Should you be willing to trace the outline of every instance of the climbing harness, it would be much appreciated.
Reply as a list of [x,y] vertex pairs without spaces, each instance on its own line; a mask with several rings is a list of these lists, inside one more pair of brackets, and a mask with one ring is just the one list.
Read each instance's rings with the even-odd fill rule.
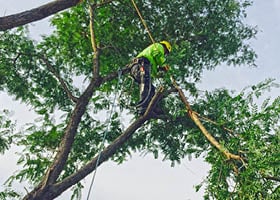
[[[151,77],[150,76],[146,74],[144,66],[145,66],[145,62],[147,63],[146,59],[144,58],[136,58],[135,60],[134,58],[131,68],[130,73],[133,78],[140,86],[140,97],[141,101],[134,107],[139,108],[146,104],[147,104],[148,101],[151,95],[152,87],[151,81]],[[145,83],[148,82],[148,92],[144,99],[143,100],[141,96],[144,91]],[[151,68],[149,65],[148,70],[148,74],[151,74]]]
[[113,102],[109,115],[107,126],[102,140],[100,149],[98,155],[95,167],[95,169],[91,182],[88,193],[87,198],[87,200],[91,199],[90,198],[90,195],[93,185],[96,175],[100,159],[102,150],[103,150],[105,146],[105,142],[107,134],[109,130],[109,127],[111,124],[113,112],[115,111],[117,95],[118,91],[121,81],[122,70],[119,67],[118,72],[118,80],[114,95]]
[[[139,108],[146,104],[150,100],[151,96],[152,89],[151,74],[151,66],[149,66],[148,71],[150,77],[148,78],[151,80],[142,80],[141,79],[140,84],[138,80],[135,81],[138,82],[140,85],[140,96],[144,89],[144,81],[148,81],[148,92],[144,100],[143,98],[136,106],[136,108]],[[132,3],[140,19],[148,34],[153,44],[155,44],[155,40],[154,40],[150,30],[149,29],[141,13],[134,0],[131,0]],[[143,68],[144,64],[142,63],[137,62],[138,64],[134,65],[136,64],[131,65],[137,69],[138,68],[139,68],[139,63],[141,65],[139,70],[140,70]],[[144,69],[141,71],[140,72],[140,78],[145,78],[145,71]],[[135,73],[135,70],[137,73],[137,70],[133,69],[132,68],[132,73]],[[136,74],[136,79],[137,79],[137,75]],[[143,74],[142,71],[144,72]],[[141,67],[142,65],[142,68]]]

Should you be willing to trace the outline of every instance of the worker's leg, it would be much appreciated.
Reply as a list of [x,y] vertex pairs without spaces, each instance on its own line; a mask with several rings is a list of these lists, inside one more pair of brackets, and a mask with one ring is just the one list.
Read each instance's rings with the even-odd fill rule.
[[155,93],[155,88],[152,84],[151,75],[151,67],[149,63],[145,63],[143,68],[140,75],[141,79],[140,85],[140,97],[139,108],[140,114],[143,114],[146,110],[151,100]]
[[146,77],[144,81],[143,86],[139,86],[144,88],[143,89],[142,92],[140,87],[140,102],[142,102],[144,107],[147,107],[148,105],[155,93],[155,87],[152,85],[151,80],[150,78]]

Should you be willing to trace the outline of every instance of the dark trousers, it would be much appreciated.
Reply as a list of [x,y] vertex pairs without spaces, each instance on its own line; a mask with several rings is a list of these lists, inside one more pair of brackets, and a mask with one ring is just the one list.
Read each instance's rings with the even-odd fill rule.
[[155,88],[152,83],[151,76],[151,65],[148,59],[147,59],[143,57],[137,59],[137,63],[136,63],[132,66],[131,73],[131,74],[135,81],[139,84],[140,96],[140,100],[138,104],[135,106],[139,108],[140,112],[145,112],[146,109],[148,105],[155,93]]

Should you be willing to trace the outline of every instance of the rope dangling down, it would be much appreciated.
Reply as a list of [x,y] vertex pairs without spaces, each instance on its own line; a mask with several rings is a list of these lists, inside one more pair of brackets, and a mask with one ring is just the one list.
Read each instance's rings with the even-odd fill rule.
[[113,112],[115,111],[116,103],[116,98],[117,100],[119,86],[121,82],[121,79],[122,71],[119,67],[118,72],[118,80],[117,85],[115,91],[113,102],[113,104],[110,111],[109,116],[109,120],[105,131],[104,134],[101,145],[98,155],[96,163],[95,169],[91,182],[87,197],[87,200],[89,200],[90,199],[90,195],[93,185],[97,172],[98,167],[101,155],[102,150],[104,149],[106,137],[109,130],[109,128],[111,124]]
[[[112,107],[109,116],[109,121],[107,125],[106,132],[105,130],[104,136],[102,141],[100,150],[98,156],[95,169],[91,182],[87,197],[87,200],[89,200],[91,191],[93,186],[93,185],[96,175],[100,159],[102,150],[103,150],[107,133],[109,129],[111,122],[112,115],[116,105],[116,100],[119,87],[121,80],[121,76],[122,72],[120,68],[118,70],[118,81],[116,89]],[[144,19],[141,14],[141,13],[136,4],[134,0],[131,0],[133,5],[143,24],[148,33],[149,36],[153,44],[155,44],[155,42],[149,29]],[[88,4],[88,1],[87,2]]]

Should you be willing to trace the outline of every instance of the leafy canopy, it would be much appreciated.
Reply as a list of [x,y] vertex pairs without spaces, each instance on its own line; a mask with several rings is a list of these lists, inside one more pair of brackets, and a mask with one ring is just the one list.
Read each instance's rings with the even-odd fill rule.
[[[132,152],[143,152],[153,153],[156,158],[160,153],[173,164],[179,162],[187,156],[198,156],[203,155],[211,167],[206,183],[205,199],[225,199],[229,198],[246,199],[262,198],[267,199],[279,197],[279,183],[272,178],[280,176],[279,161],[279,117],[280,110],[279,97],[272,101],[265,100],[260,109],[253,101],[267,88],[274,84],[270,79],[238,94],[231,93],[225,89],[201,94],[197,92],[197,84],[204,69],[213,69],[222,62],[231,65],[254,65],[256,54],[248,44],[248,40],[256,36],[256,29],[244,23],[246,16],[246,8],[252,4],[249,0],[180,0],[178,1],[137,1],[138,5],[156,41],[167,40],[172,43],[173,50],[167,61],[172,67],[172,73],[181,87],[185,89],[189,98],[193,99],[192,108],[207,119],[211,119],[215,124],[205,121],[204,125],[220,143],[227,147],[229,151],[243,156],[247,163],[242,163],[232,160],[226,161],[222,154],[208,142],[185,112],[185,107],[175,93],[168,93],[160,103],[166,112],[165,120],[155,119],[142,125],[127,143],[119,147],[111,159],[121,164]],[[13,142],[23,148],[18,163],[23,169],[8,181],[8,186],[16,179],[21,181],[28,180],[31,185],[37,185],[42,181],[67,130],[67,125],[71,122],[76,103],[93,77],[93,69],[96,64],[92,58],[98,54],[92,50],[92,38],[89,27],[90,19],[87,1],[64,12],[55,15],[50,21],[54,29],[52,34],[43,37],[41,42],[36,42],[30,38],[26,27],[0,33],[0,89],[26,104],[31,105],[40,117],[33,124],[29,124],[20,134],[20,138]],[[137,53],[150,44],[149,37],[132,5],[129,0],[103,2],[91,1],[96,4],[93,17],[94,42],[101,51],[98,58],[100,76],[104,78],[111,76],[120,68],[124,68]],[[95,88],[88,102],[84,101],[86,106],[75,132],[75,139],[66,163],[57,181],[62,181],[93,159],[99,151],[107,125],[102,117],[111,107],[114,95],[116,91],[117,77],[107,80]],[[132,115],[132,120],[138,117],[131,104],[138,99],[137,87],[123,74],[119,109]],[[113,116],[105,143],[110,145],[122,132],[126,125],[117,111]],[[9,142],[1,137],[1,151],[7,150]],[[72,195],[78,197],[82,185],[78,183]],[[167,90],[172,88],[171,83],[165,82]],[[234,173],[233,166],[238,166],[238,174]],[[5,195],[16,195],[12,191]],[[3,123],[4,127],[12,124]]]

